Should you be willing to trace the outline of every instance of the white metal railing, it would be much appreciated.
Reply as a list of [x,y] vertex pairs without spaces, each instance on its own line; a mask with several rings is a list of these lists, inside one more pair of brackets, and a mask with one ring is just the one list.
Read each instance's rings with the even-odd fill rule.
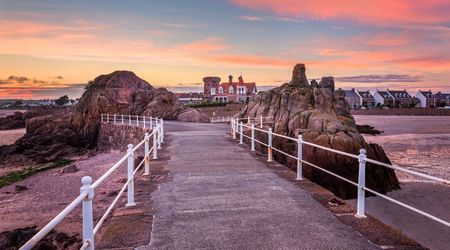
[[[272,116],[262,117],[264,116],[255,117],[251,118],[249,115],[249,117],[241,118],[234,118],[236,119],[239,121],[242,121],[246,123],[258,123],[260,127],[261,128],[262,128],[264,124],[271,123],[273,122],[273,118]],[[231,121],[233,118],[232,116],[213,116],[215,117],[211,117],[211,123],[224,123],[231,122]]]
[[[251,151],[255,151],[255,142],[267,147],[267,156],[269,162],[273,161],[273,151],[278,152],[297,161],[297,180],[302,180],[302,164],[304,163],[322,171],[351,184],[357,187],[358,192],[357,197],[357,211],[355,216],[359,218],[365,218],[365,190],[375,195],[420,214],[444,225],[450,228],[450,222],[444,220],[428,213],[380,193],[365,186],[366,162],[404,172],[444,184],[449,185],[450,181],[442,178],[436,177],[410,170],[394,165],[388,164],[367,158],[365,149],[360,149],[360,154],[356,155],[316,144],[310,142],[304,141],[300,133],[296,139],[285,135],[274,133],[270,127],[267,131],[261,128],[256,128],[254,123],[245,124],[237,119],[232,119],[231,124],[231,131],[233,139],[236,139],[236,134],[239,134],[239,143],[243,145],[243,137],[248,138],[250,142]],[[302,154],[303,144],[352,158],[357,159],[359,164],[358,182],[355,182],[316,165],[303,159]],[[290,140],[297,144],[297,155],[294,156],[272,146],[272,140],[274,136]],[[256,139],[255,138],[255,131],[259,131],[268,135],[267,144]],[[250,136],[245,134],[244,129],[250,130]]]
[[[135,206],[134,193],[134,178],[139,169],[144,166],[144,175],[149,175],[150,155],[151,154],[152,159],[157,159],[157,152],[161,147],[164,135],[164,123],[162,119],[142,116],[107,114],[101,114],[101,122],[109,122],[117,124],[126,124],[152,128],[151,134],[145,133],[144,139],[135,146],[129,144],[125,155],[98,179],[93,184],[91,176],[84,176],[81,180],[82,186],[80,189],[80,195],[76,198],[26,243],[19,249],[27,250],[31,249],[79,205],[82,204],[82,231],[83,243],[81,249],[86,249],[93,250],[95,245],[94,240],[95,235],[98,231],[121,197],[125,190],[127,190],[127,202],[126,206]],[[127,180],[113,201],[104,213],[95,226],[93,216],[93,199],[95,189],[101,184],[116,170],[123,164],[127,160]],[[144,145],[144,158],[135,169],[134,162],[135,151]],[[150,149],[150,138],[153,146]]]

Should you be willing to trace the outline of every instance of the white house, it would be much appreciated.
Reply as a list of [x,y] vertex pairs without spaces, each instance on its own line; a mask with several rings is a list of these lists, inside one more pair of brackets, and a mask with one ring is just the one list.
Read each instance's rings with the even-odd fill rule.
[[376,104],[377,105],[393,106],[393,97],[386,91],[380,91],[378,89],[374,92],[373,96]]
[[419,90],[416,94],[415,97],[419,99],[420,101],[419,106],[422,108],[435,107],[436,105],[436,96],[430,91],[432,90],[427,91],[423,91]]

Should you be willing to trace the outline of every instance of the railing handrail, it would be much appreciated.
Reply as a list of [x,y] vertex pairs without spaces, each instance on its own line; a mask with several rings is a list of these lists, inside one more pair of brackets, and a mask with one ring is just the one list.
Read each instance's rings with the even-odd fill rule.
[[[406,169],[395,165],[384,163],[373,159],[367,158],[366,157],[366,161],[374,164],[390,168],[396,170],[405,172],[414,175],[434,181],[450,185],[450,180],[447,180],[442,178],[436,177],[422,173],[411,170]],[[349,153],[335,149],[330,148],[310,142],[304,141],[303,139],[302,143],[308,145],[321,149],[331,152],[350,157],[356,159],[360,156],[350,153]],[[295,142],[298,140],[297,139],[284,135],[272,132],[272,135],[287,139]],[[268,133],[268,131],[262,129],[254,128],[256,130],[262,132]],[[251,130],[251,126],[243,124],[243,127],[250,128]]]
[[[270,123],[270,121],[265,121],[268,120],[273,119],[273,116],[265,116],[267,117],[259,116],[261,117],[257,117],[251,118],[252,117],[240,118],[234,118],[240,121],[247,121],[248,123],[252,121],[256,121],[258,118],[259,124],[263,125],[261,124]],[[214,116],[210,118],[210,120],[212,123],[217,122],[217,123],[222,122],[230,122],[233,118],[234,117],[232,116]]]
[[[139,118],[143,123],[144,129],[149,121],[152,131],[150,134],[146,133],[144,139],[138,143],[134,148],[132,144],[128,145],[127,153],[91,185],[92,180],[88,175],[82,178],[83,187],[81,188],[80,195],[76,198],[19,249],[27,250],[31,249],[79,205],[83,202],[83,243],[81,249],[94,249],[94,237],[107,217],[111,212],[117,202],[126,189],[128,189],[128,201],[127,206],[134,206],[134,177],[143,164],[145,168],[144,176],[149,174],[149,163],[150,153],[153,153],[153,159],[157,159],[157,150],[161,148],[160,146],[163,141],[164,133],[163,119],[136,115],[125,115],[120,114],[120,121],[117,120],[117,114],[101,114],[101,122],[111,122],[111,117],[114,124],[118,123],[125,124],[125,116],[130,122],[134,116],[136,123],[129,122],[126,124],[139,126]],[[92,201],[94,190],[114,172],[117,168],[123,164],[128,159],[128,179],[115,198],[95,226],[93,226]],[[143,145],[145,146],[144,159],[134,169],[134,152]],[[153,137],[151,149],[149,143],[150,137]]]
[[[237,119],[232,119],[231,123],[231,131],[234,139],[236,139],[236,133],[240,135],[239,142],[242,145],[244,137],[251,139],[251,151],[254,151],[254,142],[260,143],[268,148],[268,161],[273,161],[272,150],[274,150],[289,157],[297,160],[297,180],[302,180],[302,162],[358,187],[357,212],[355,216],[359,218],[365,217],[364,207],[365,199],[364,191],[370,192],[378,196],[429,218],[446,226],[450,227],[450,222],[446,221],[421,210],[382,194],[371,189],[365,186],[365,166],[367,162],[404,172],[444,184],[450,184],[450,181],[445,179],[421,173],[394,165],[385,163],[372,159],[367,158],[365,150],[361,148],[359,156],[357,155],[326,147],[310,142],[305,142],[300,134],[297,139],[288,136],[272,132],[272,128],[265,130],[261,128],[263,127],[257,128],[252,124],[245,124]],[[302,146],[303,144],[356,159],[359,161],[359,172],[358,183],[350,180],[302,159]],[[297,157],[283,151],[272,146],[272,135],[293,141],[297,143]],[[254,131],[259,131],[268,134],[268,142],[267,144],[255,139],[254,135]],[[251,129],[251,136],[245,135],[243,128]]]

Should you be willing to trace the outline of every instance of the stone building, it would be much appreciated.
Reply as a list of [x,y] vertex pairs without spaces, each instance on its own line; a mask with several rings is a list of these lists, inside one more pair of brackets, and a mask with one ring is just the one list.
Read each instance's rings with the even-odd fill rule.
[[438,92],[436,95],[436,106],[450,106],[450,93],[444,93]]
[[356,92],[354,88],[350,89],[352,90],[344,90],[345,94],[345,99],[349,104],[351,109],[357,109],[361,107],[360,98]]
[[414,100],[412,96],[405,90],[393,90],[387,89],[387,92],[391,95],[393,99],[393,103],[394,107],[409,107],[414,104]]
[[350,90],[343,90],[346,94],[345,100],[346,99],[352,109],[358,109],[362,107],[369,108],[371,108],[375,106],[375,100],[371,93],[368,90],[364,91],[358,90],[353,88]]
[[222,102],[247,102],[257,93],[256,82],[245,82],[242,76],[239,77],[237,82],[233,82],[233,76],[230,75],[228,82],[219,82],[222,80],[218,77],[207,77],[203,78],[204,86],[204,99],[209,101]]

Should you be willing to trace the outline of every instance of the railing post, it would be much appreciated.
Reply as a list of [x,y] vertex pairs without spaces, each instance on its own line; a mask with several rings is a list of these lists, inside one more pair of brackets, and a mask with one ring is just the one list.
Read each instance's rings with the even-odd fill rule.
[[113,117],[113,122],[115,125],[116,121],[116,114],[114,114]]
[[240,125],[240,137],[239,144],[243,144],[243,123],[241,120]]
[[157,124],[157,128],[156,126],[158,134],[158,149],[161,149],[162,137],[161,130],[161,126],[160,122],[158,126],[158,122]]
[[149,142],[149,135],[150,134],[146,133],[145,134],[144,140],[145,138],[144,147],[144,165],[145,163],[144,170],[144,175],[149,175]]
[[150,127],[153,128],[153,124],[152,120],[153,120],[152,116],[150,116]]
[[273,159],[272,154],[272,128],[269,128],[268,135],[268,162],[272,162]]
[[250,119],[251,119],[249,115],[247,119],[247,124],[250,124]]
[[133,145],[129,143],[127,152],[128,154],[128,169],[127,167],[128,184],[127,193],[128,197],[126,206],[135,206],[136,204],[134,201],[134,180],[133,176],[134,168],[134,156]]
[[154,126],[152,133],[153,133],[153,155],[152,159],[157,159],[157,134]]
[[107,115],[107,123],[109,123],[109,112]]
[[302,171],[302,145],[303,139],[301,134],[298,135],[297,144],[298,144],[297,147],[298,150],[297,155],[297,180],[303,180]]
[[101,121],[103,124],[104,119],[103,116],[104,114],[102,112],[101,117]]
[[231,128],[230,134],[232,135],[233,134],[234,126],[233,120],[230,121],[230,128],[231,126],[230,130]]
[[139,117],[140,116],[136,115],[136,126],[139,126]]
[[83,185],[80,189],[80,193],[87,192],[87,196],[83,199],[82,204],[82,226],[83,242],[88,242],[88,246],[87,249],[94,250],[94,235],[93,212],[93,203],[94,191],[91,186],[92,180],[91,176],[84,176],[81,180],[82,185]]
[[129,116],[129,125],[131,125],[131,114],[127,115]]
[[261,114],[260,119],[260,128],[263,128],[263,117]]
[[358,218],[365,218],[365,189],[364,191],[365,183],[365,178],[366,160],[367,156],[366,155],[366,150],[364,149],[360,149],[360,153],[358,158],[359,166],[358,190],[357,205],[357,212],[355,216]]
[[161,143],[165,142],[164,141],[164,122],[162,118],[160,119],[161,127]]
[[143,116],[143,126],[144,130],[146,127],[146,123],[145,116]]
[[233,139],[236,139],[236,135],[237,125],[236,119],[234,119],[232,120],[233,126]]
[[252,122],[251,127],[251,151],[255,151],[255,126]]
[[121,114],[121,124],[124,124],[124,116],[125,115]]

